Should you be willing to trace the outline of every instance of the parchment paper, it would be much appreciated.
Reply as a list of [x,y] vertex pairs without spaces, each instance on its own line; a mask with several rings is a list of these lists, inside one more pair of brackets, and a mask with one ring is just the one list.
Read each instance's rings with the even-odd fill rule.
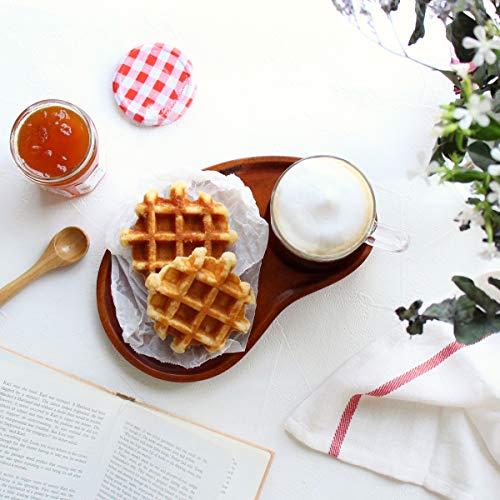
[[[192,368],[226,352],[240,352],[245,350],[249,334],[232,334],[221,351],[210,353],[202,347],[194,347],[181,354],[173,352],[170,347],[171,338],[162,341],[154,331],[152,323],[146,316],[147,294],[143,276],[131,269],[131,248],[120,245],[120,231],[133,225],[136,221],[135,206],[142,200],[146,190],[154,188],[163,196],[168,196],[171,183],[181,180],[187,183],[190,197],[196,198],[199,191],[204,191],[226,206],[229,212],[230,227],[238,232],[238,240],[228,250],[234,252],[237,258],[237,264],[234,271],[244,281],[249,282],[256,296],[261,262],[266,249],[269,231],[267,222],[261,217],[250,189],[244,185],[240,178],[234,175],[226,176],[218,172],[206,171],[192,171],[182,177],[178,175],[167,175],[144,181],[138,186],[136,196],[131,199],[112,223],[106,234],[106,243],[112,254],[112,267],[111,288],[118,321],[123,330],[123,339],[137,352],[157,359],[161,361],[180,365],[186,368]],[[250,304],[247,308],[247,316],[252,325],[256,307]]]

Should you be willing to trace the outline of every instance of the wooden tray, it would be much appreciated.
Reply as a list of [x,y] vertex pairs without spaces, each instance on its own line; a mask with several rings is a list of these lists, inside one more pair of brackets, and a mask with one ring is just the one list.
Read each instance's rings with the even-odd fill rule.
[[[106,334],[117,350],[132,364],[145,373],[157,378],[177,382],[190,382],[211,378],[227,370],[243,358],[256,343],[276,316],[287,306],[294,301],[308,294],[339,281],[360,266],[371,252],[371,246],[363,245],[352,254],[332,265],[312,265],[296,258],[290,254],[270,231],[269,243],[263,260],[260,274],[256,313],[245,352],[225,354],[206,362],[198,367],[189,370],[177,365],[162,363],[152,358],[137,353],[122,339],[122,330],[117,319],[111,293],[111,253],[106,251],[99,269],[97,281],[97,303],[99,315]],[[277,179],[286,168],[299,158],[292,157],[271,156],[240,159],[212,166],[208,170],[215,170],[225,174],[237,174],[252,191],[261,214],[269,223],[269,203],[272,190]]]

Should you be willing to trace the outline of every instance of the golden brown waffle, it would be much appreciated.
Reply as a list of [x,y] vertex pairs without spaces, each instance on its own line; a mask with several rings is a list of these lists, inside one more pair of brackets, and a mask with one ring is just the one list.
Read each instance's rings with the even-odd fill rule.
[[246,333],[251,325],[245,315],[246,305],[255,302],[254,296],[249,283],[241,282],[239,277],[230,271],[236,266],[236,257],[232,252],[226,252],[218,259],[208,257],[206,248],[196,248],[189,257],[178,257],[158,273],[151,273],[145,282],[149,292],[147,314],[155,323],[155,331],[163,341],[169,335],[175,337],[170,346],[176,353],[183,353],[191,345],[201,344],[210,352],[219,350],[224,346],[229,335],[234,331]]
[[197,247],[206,247],[208,255],[217,258],[221,256],[229,245],[235,242],[238,233],[229,229],[228,213],[226,207],[222,204],[213,200],[210,195],[200,192],[198,199],[192,200],[187,197],[186,184],[179,182],[172,185],[169,198],[161,198],[156,191],[152,190],[146,193],[144,201],[136,206],[137,222],[129,229],[123,230],[121,234],[121,244],[132,246],[132,268],[146,276],[151,272],[159,271],[162,267],[171,262],[178,256],[188,256]]

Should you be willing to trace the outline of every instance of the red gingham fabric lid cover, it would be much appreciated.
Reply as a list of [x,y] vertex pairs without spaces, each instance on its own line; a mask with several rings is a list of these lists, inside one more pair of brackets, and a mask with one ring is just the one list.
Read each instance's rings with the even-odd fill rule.
[[125,115],[137,124],[148,126],[156,126],[173,123],[184,114],[191,104],[195,93],[196,87],[192,79],[192,64],[178,49],[162,43],[155,43],[142,45],[131,50],[116,72],[112,86],[116,102]]

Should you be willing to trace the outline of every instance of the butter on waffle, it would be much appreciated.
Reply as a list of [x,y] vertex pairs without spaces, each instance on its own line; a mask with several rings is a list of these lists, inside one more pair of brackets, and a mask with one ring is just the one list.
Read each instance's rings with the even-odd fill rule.
[[169,198],[161,198],[155,190],[148,191],[144,197],[144,201],[136,206],[137,222],[129,229],[123,230],[120,237],[121,243],[132,247],[132,265],[133,269],[147,276],[173,261],[178,256],[188,256],[195,248],[205,246],[208,256],[220,257],[229,245],[235,242],[237,235],[236,231],[229,229],[228,210],[222,203],[214,201],[210,195],[200,192],[196,201],[188,198],[186,186],[182,181],[172,184]]
[[149,290],[147,314],[155,323],[155,331],[163,341],[168,335],[174,338],[171,344],[172,351],[183,354],[190,345],[203,345],[208,351],[213,352],[222,348],[231,332],[235,331],[246,333],[250,327],[250,323],[245,314],[246,305],[256,302],[249,283],[241,282],[239,277],[231,272],[236,264],[236,257],[232,252],[226,252],[218,259],[207,256],[206,248],[196,248],[189,257],[178,257],[159,272],[150,274],[146,281],[146,286]]

